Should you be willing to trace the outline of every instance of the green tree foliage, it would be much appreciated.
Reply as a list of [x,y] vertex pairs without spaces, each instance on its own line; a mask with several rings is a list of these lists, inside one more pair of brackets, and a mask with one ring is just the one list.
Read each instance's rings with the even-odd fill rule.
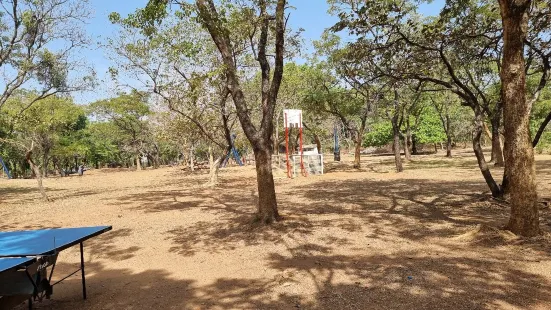
[[[50,167],[59,171],[61,162],[66,162],[69,157],[71,158],[78,154],[84,154],[84,150],[78,141],[78,132],[83,130],[87,123],[84,108],[73,103],[70,98],[55,96],[48,97],[37,102],[22,113],[20,112],[29,99],[37,95],[31,92],[21,92],[16,96],[12,96],[6,103],[4,107],[3,122],[10,130],[4,133],[4,145],[11,150],[5,155],[6,159],[10,164],[16,175],[25,175],[27,165],[23,163],[26,152],[32,151],[36,162],[41,167],[43,176],[47,176]],[[71,152],[67,152],[67,148],[71,148]]]
[[388,121],[380,121],[376,122],[370,126],[370,130],[365,134],[363,144],[366,148],[371,146],[375,147],[379,147],[387,145],[391,143],[393,139],[392,124]]
[[419,143],[441,143],[446,141],[446,134],[443,129],[441,121],[437,112],[433,109],[424,109],[420,117],[419,123],[414,133],[415,137]]
[[3,1],[0,10],[0,67],[2,74],[3,85],[0,91],[0,110],[2,110],[11,96],[17,95],[17,91],[31,88],[36,91],[27,93],[33,95],[25,97],[26,103],[18,107],[23,111],[36,102],[56,94],[67,94],[74,91],[87,89],[93,85],[94,79],[94,73],[78,55],[78,51],[90,44],[83,30],[84,23],[89,17],[88,0],[15,0],[13,1]]
[[[141,156],[147,153],[148,144],[150,141],[150,128],[146,118],[152,113],[147,102],[148,96],[142,93],[134,91],[114,98],[98,101],[90,104],[90,108],[94,117],[99,121],[110,121],[118,130],[121,145],[118,146],[127,152],[133,154],[137,168],[141,170]],[[114,129],[108,127],[104,129]]]

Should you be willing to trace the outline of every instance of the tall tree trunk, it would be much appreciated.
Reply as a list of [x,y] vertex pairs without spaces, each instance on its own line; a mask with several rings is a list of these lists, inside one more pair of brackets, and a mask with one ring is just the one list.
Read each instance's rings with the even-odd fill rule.
[[[484,121],[483,126],[485,134],[486,132],[486,137],[491,140],[492,138],[492,134],[486,123]],[[492,157],[490,160],[492,163],[494,159],[494,158]],[[483,137],[481,137],[481,144],[483,141]],[[484,141],[484,146],[485,144],[485,139]],[[493,156],[493,152],[492,155]]]
[[48,174],[49,156],[49,152],[48,150],[44,150],[43,159],[43,177],[46,178],[47,178]]
[[355,141],[355,151],[354,156],[355,154],[353,167],[356,169],[360,169],[361,167],[361,150],[363,133],[360,129],[357,133],[357,135]]
[[509,173],[507,165],[505,165],[504,170],[501,187],[501,190],[504,197],[509,197],[510,190],[509,183],[509,179],[508,175]]
[[138,171],[142,170],[141,161],[141,157],[139,153],[137,156],[136,154],[136,170]]
[[256,166],[258,191],[258,209],[257,218],[260,222],[268,224],[281,219],[281,218],[278,212],[277,205],[274,180],[272,170],[272,162],[271,153],[269,149],[269,145],[262,146],[253,148]]
[[499,0],[501,14],[503,26],[503,56],[501,73],[502,93],[504,104],[505,150],[505,162],[508,169],[508,179],[510,190],[511,214],[507,228],[514,233],[526,236],[534,236],[540,234],[539,221],[534,153],[530,136],[529,126],[531,107],[526,98],[526,82],[524,54],[524,41],[527,34],[528,16],[531,0]]
[[411,155],[410,151],[409,146],[411,135],[410,129],[408,127],[406,130],[406,133],[404,137],[404,147],[405,159],[406,161],[410,161],[411,159]]
[[323,154],[321,141],[318,134],[314,133],[313,135],[314,139],[318,152],[318,154]]
[[501,124],[502,108],[501,110],[502,103],[497,103],[491,120],[492,126],[491,136],[492,140],[492,159],[496,166],[503,167],[504,165],[504,161],[500,133],[499,129]]
[[412,155],[418,155],[417,142],[417,141],[414,135],[411,136],[412,151]]
[[52,162],[55,173],[56,174],[61,176],[61,167],[60,167],[58,158],[54,156],[52,159]]
[[411,160],[411,156],[409,152],[409,150],[407,144],[407,139],[404,135],[403,138],[404,138],[403,141],[404,155],[404,160],[407,162]]
[[213,147],[209,146],[209,181],[204,185],[213,187],[217,185],[218,183],[218,174],[220,166],[220,164],[223,158],[226,158],[223,155],[215,160],[213,155],[212,148]]
[[43,185],[42,174],[40,170],[39,166],[36,165],[32,159],[32,148],[31,146],[31,150],[27,151],[25,158],[35,176],[37,180],[38,187],[43,199],[47,201],[49,201],[49,197],[47,195]]
[[189,157],[190,167],[191,172],[194,172],[194,156],[193,147],[194,146],[190,147],[189,153]]
[[6,163],[11,171],[11,175],[13,179],[17,179],[17,173],[16,162],[14,162],[10,161]]
[[483,151],[481,144],[481,140],[484,128],[484,120],[483,113],[479,109],[475,109],[474,131],[473,134],[473,148],[479,167],[484,178],[492,194],[492,196],[497,198],[503,196],[500,188],[495,181],[487,164]]
[[394,136],[393,143],[393,148],[395,159],[396,170],[397,172],[401,172],[403,171],[403,167],[401,159],[400,142],[400,132],[398,126],[395,121],[392,122],[393,132],[393,138]]
[[276,119],[275,134],[274,147],[273,152],[274,154],[279,155],[279,115],[276,115]]
[[[273,130],[273,121],[277,98],[283,76],[284,67],[285,39],[285,14],[286,0],[277,0],[275,8],[275,16],[267,12],[268,4],[266,0],[255,1],[260,12],[259,17],[259,32],[256,57],[261,70],[261,97],[262,119],[259,129],[252,123],[244,94],[239,80],[239,76],[229,29],[227,29],[216,9],[214,0],[196,0],[195,3],[198,9],[198,16],[202,24],[209,32],[221,55],[225,68],[225,72],[229,87],[241,126],[247,138],[252,145],[255,156],[259,199],[257,219],[265,224],[280,220],[278,212],[271,162],[271,154]],[[275,46],[274,69],[272,75],[267,53],[267,47],[270,30],[275,34]],[[270,22],[275,20],[274,27],[270,27]]]
[[451,135],[447,134],[446,151],[446,157],[451,158],[452,156],[452,140]]
[[441,118],[445,121],[444,128],[447,140],[446,143],[446,157],[451,158],[452,156],[452,139],[451,126],[451,122],[450,117],[448,112],[446,112],[445,118]]

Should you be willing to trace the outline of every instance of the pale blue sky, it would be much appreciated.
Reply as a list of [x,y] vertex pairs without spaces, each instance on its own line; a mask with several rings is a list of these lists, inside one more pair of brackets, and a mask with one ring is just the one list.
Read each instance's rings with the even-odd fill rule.
[[[290,25],[293,29],[304,28],[303,36],[309,50],[311,41],[317,40],[325,29],[335,24],[337,18],[327,13],[328,6],[325,0],[289,0],[289,4],[297,8],[291,12]],[[93,18],[86,27],[88,34],[94,42],[101,42],[116,32],[116,27],[111,24],[108,19],[108,15],[112,12],[117,12],[124,16],[132,12],[137,8],[144,7],[148,0],[90,0],[90,4],[94,14]],[[93,91],[75,94],[75,100],[79,103],[86,103],[112,95],[109,90],[111,84],[106,73],[111,64],[107,56],[103,50],[99,48],[93,48],[83,51],[83,53],[88,62],[93,65],[97,73],[100,84],[97,89]],[[443,4],[444,0],[437,0],[429,4],[423,4],[420,8],[422,14],[427,15],[433,15],[438,13]]]

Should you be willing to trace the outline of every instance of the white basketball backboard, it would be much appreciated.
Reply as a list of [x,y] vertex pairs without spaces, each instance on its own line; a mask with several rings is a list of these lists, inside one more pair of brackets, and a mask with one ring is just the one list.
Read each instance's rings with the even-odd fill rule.
[[283,110],[285,128],[302,128],[302,110],[290,109]]

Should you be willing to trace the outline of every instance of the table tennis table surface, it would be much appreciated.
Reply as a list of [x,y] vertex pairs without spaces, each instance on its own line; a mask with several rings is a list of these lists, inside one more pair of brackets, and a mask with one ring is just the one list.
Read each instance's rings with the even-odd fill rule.
[[11,257],[9,258],[0,258],[0,273],[11,269],[15,269],[20,267],[21,266],[25,266],[30,264],[37,260],[36,259],[35,257],[21,257],[15,258]]
[[5,232],[0,232],[0,272],[19,266],[21,266],[32,262],[35,256],[46,255],[61,251],[112,229],[112,226],[96,226],[94,227],[62,228],[54,229],[33,230]]

